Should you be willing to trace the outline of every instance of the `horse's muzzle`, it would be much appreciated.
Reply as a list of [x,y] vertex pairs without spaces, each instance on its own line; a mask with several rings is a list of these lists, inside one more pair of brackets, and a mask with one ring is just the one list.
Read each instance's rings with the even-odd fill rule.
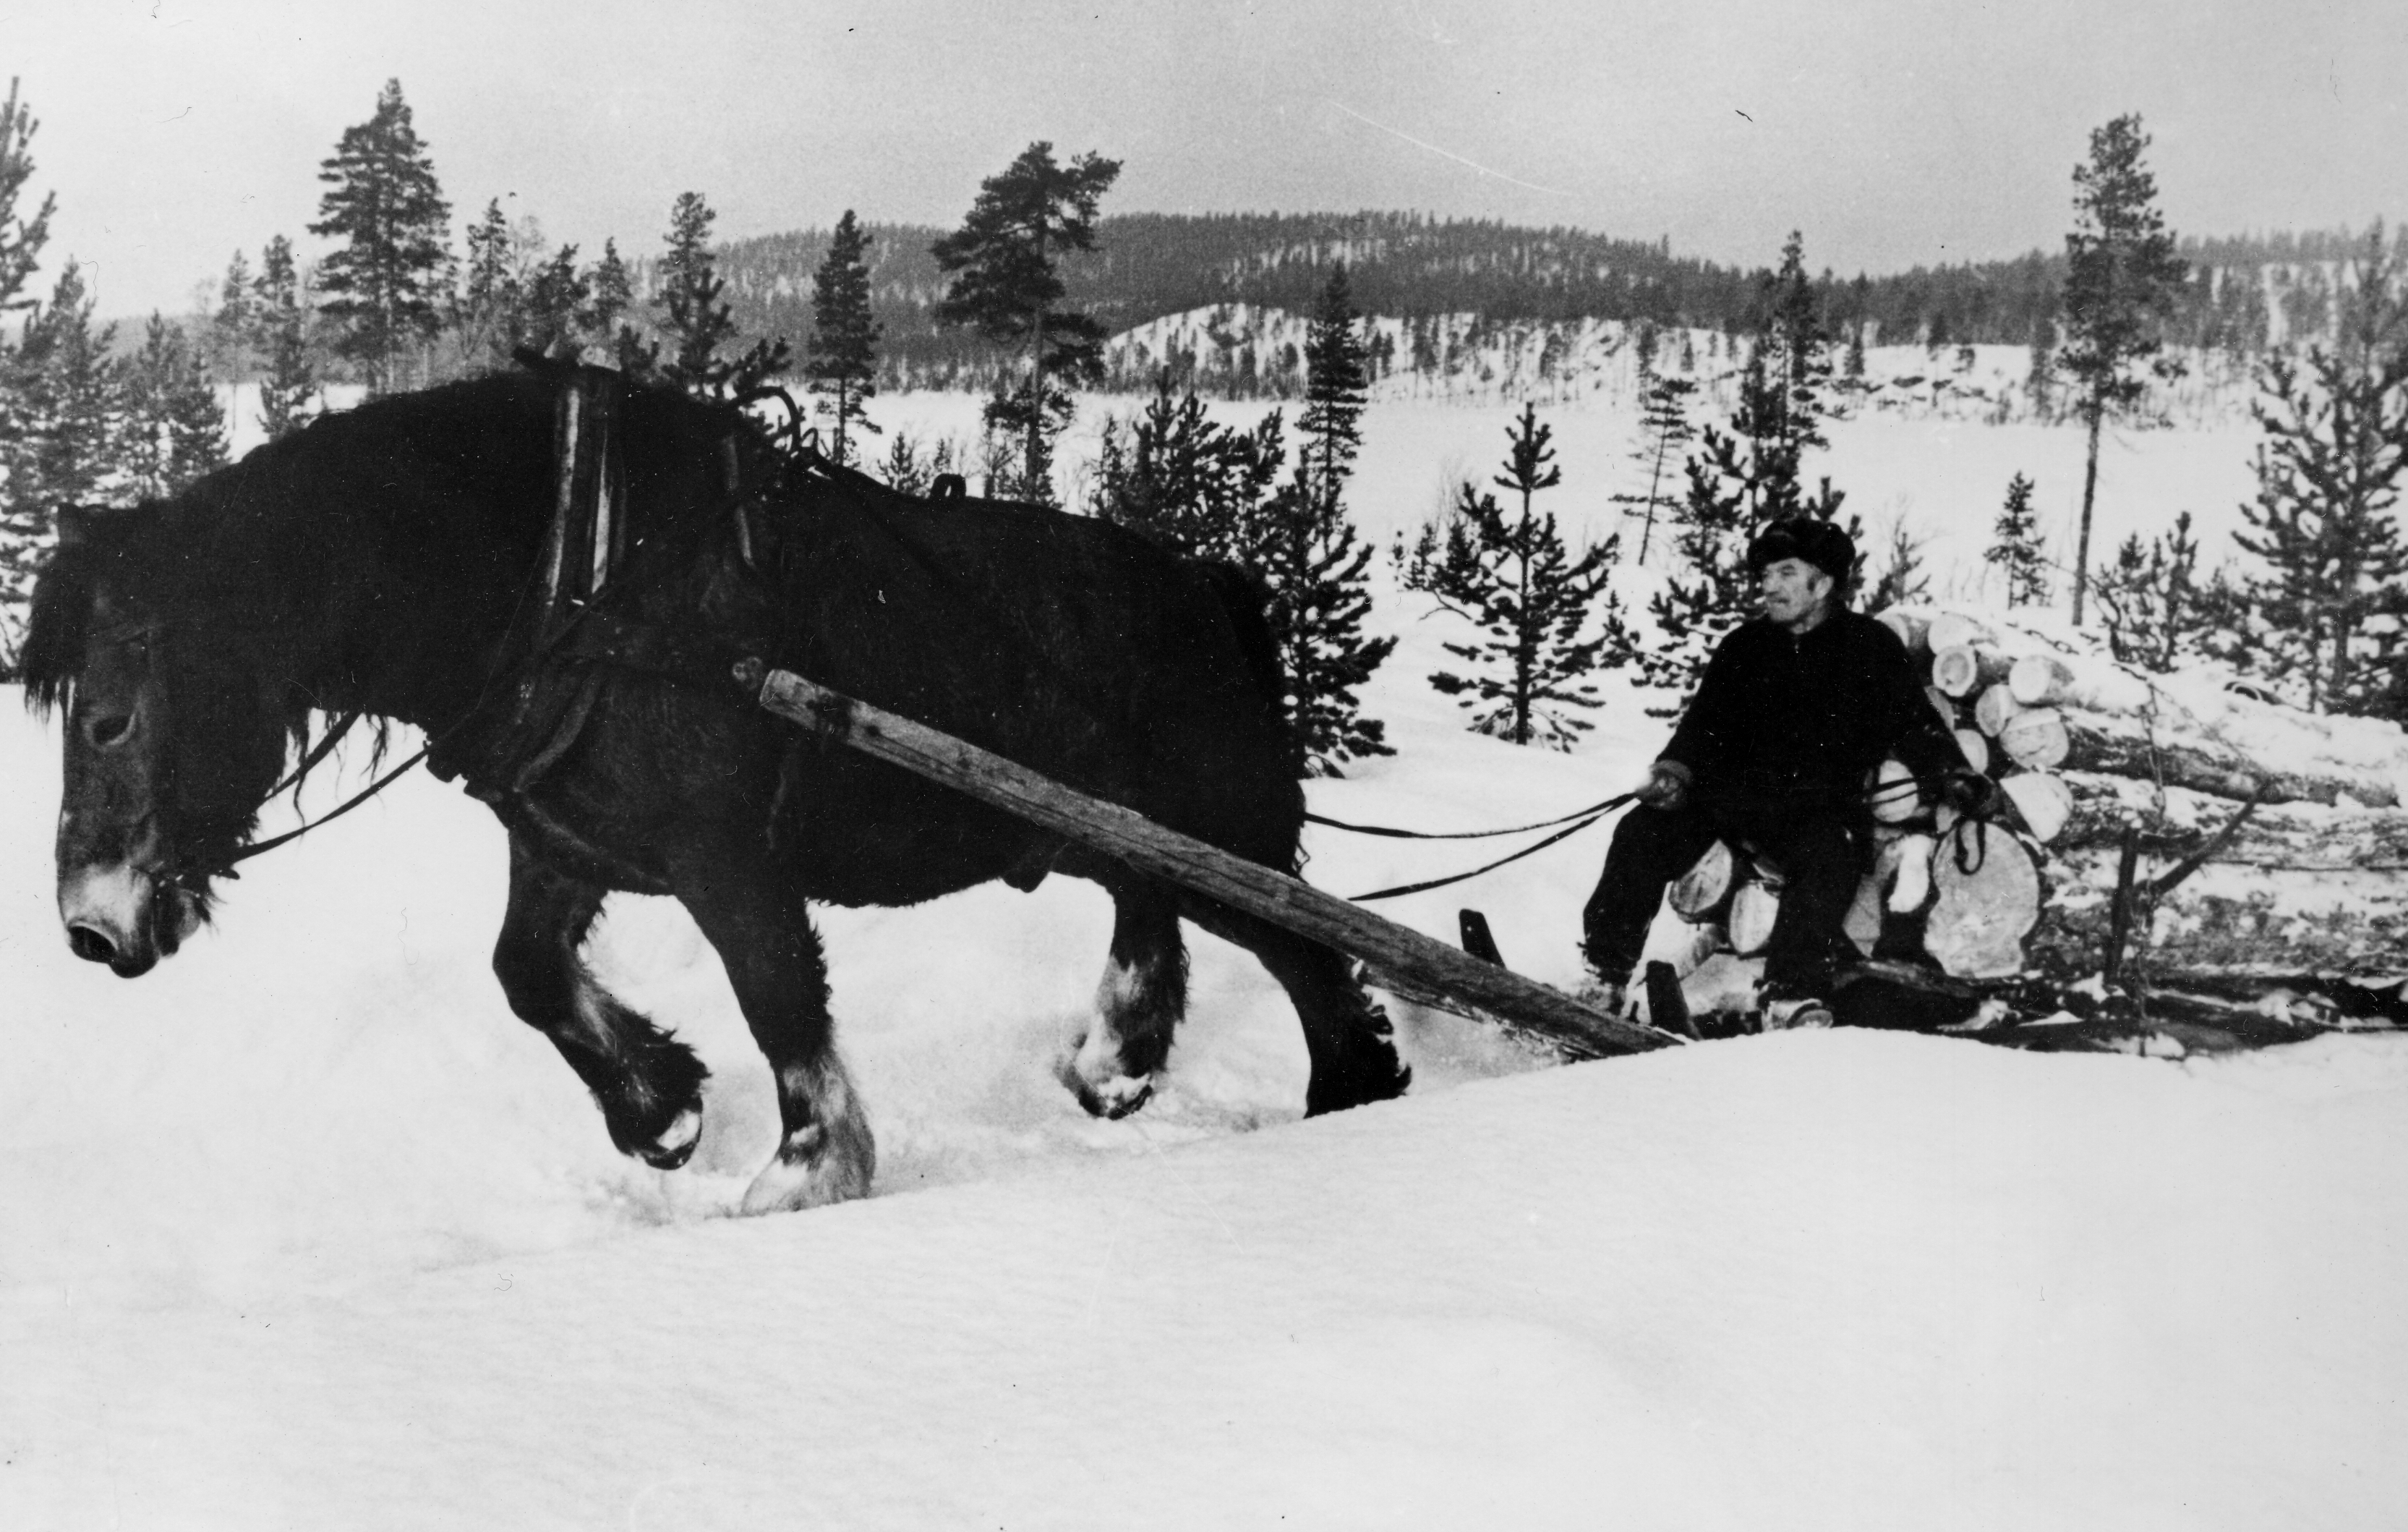
[[185,933],[179,902],[151,874],[121,865],[82,869],[61,878],[59,903],[71,950],[85,961],[105,962],[121,977],[137,977],[154,967],[161,957],[173,952]]

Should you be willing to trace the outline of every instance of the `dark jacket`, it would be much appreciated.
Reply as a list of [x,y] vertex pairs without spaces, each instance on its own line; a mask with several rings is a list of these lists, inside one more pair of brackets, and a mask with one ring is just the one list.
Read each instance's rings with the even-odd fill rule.
[[1697,802],[1720,817],[1748,819],[1796,815],[1863,817],[1868,773],[1885,758],[1895,756],[1928,783],[1964,762],[1956,740],[1931,705],[1901,641],[1887,627],[1860,614],[1840,609],[1801,637],[1761,618],[1735,629],[1713,653],[1695,697],[1660,759],[1687,768]]

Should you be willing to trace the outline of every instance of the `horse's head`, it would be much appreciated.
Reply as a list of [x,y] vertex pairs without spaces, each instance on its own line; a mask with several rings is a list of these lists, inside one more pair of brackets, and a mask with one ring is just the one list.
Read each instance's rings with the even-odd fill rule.
[[170,505],[154,501],[127,511],[64,508],[59,517],[60,542],[37,583],[22,660],[29,704],[44,711],[64,707],[64,788],[56,847],[59,907],[74,952],[132,978],[171,955],[208,916],[210,879],[228,868],[280,771],[293,721],[280,695],[285,689],[259,666],[235,613],[213,608],[208,580],[191,578],[198,564],[166,537]]

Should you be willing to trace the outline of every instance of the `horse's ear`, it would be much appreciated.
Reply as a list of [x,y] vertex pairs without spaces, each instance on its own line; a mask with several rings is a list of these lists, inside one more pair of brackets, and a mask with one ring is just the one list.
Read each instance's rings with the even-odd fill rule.
[[964,476],[956,473],[942,473],[936,476],[930,491],[930,499],[939,502],[960,500],[967,499],[967,483]]
[[103,508],[63,503],[57,510],[55,517],[58,545],[62,547],[73,547],[92,542],[96,529],[95,519],[107,513]]

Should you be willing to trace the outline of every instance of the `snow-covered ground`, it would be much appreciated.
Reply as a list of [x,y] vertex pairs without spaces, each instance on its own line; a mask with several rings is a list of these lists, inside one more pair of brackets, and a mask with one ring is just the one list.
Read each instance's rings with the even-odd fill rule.
[[[1560,1070],[1452,1019],[1399,1012],[1417,1088],[1403,1103],[1303,1124],[1303,1047],[1278,990],[1249,961],[1197,933],[1194,1007],[1160,1095],[1128,1121],[1089,1121],[1051,1075],[1103,964],[1109,906],[1082,885],[980,889],[920,911],[826,913],[840,1033],[882,1141],[878,1195],[852,1207],[744,1222],[723,1218],[774,1138],[769,1087],[710,950],[666,902],[615,900],[595,956],[619,991],[694,1041],[714,1069],[710,1125],[693,1165],[666,1176],[621,1160],[551,1046],[510,1017],[485,966],[503,900],[503,838],[480,806],[422,776],[245,871],[210,932],[134,984],[69,957],[50,905],[57,745],[0,695],[0,1527],[1007,1526],[2372,1527],[2408,1502],[2396,1451],[2408,1359],[2399,1208],[2408,1206],[2408,1047],[2364,1035],[2210,1063],[2010,1054],[1955,1040],[1842,1033],[1739,1041]],[[1386,590],[1380,614],[1406,641],[1368,695],[1402,753],[1312,792],[1337,817],[1466,829],[1562,812],[1615,789],[1663,733],[1621,694],[1578,755],[1534,754],[1469,735],[1424,681],[1443,629]],[[1870,419],[1839,427],[1825,467],[1870,512],[1894,501],[1928,526],[1938,570],[1976,557],[2008,471],[2078,487],[2075,432]],[[1508,413],[1400,401],[1373,409],[1354,503],[1380,544],[1436,508],[1442,475],[1491,472]],[[1603,841],[1596,831],[1476,884],[1396,903],[1397,917],[1447,937],[1464,903],[1486,910],[1513,965],[1561,983]],[[2145,432],[2114,446],[2101,488],[2102,536],[2240,499],[2247,443],[2235,434]],[[1629,422],[1606,405],[1555,414],[1568,522],[1602,529]],[[1342,893],[1468,866],[1477,853],[1321,836],[1308,875]],[[880,402],[889,428],[968,434],[976,399],[911,395]]]

